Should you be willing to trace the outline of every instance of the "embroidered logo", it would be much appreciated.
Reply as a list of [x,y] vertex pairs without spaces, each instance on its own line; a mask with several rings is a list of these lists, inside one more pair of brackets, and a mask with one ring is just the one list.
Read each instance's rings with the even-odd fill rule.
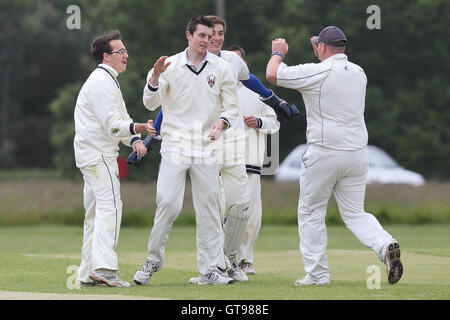
[[212,88],[212,86],[213,88],[216,82],[216,77],[213,75],[209,75],[207,78],[208,85]]

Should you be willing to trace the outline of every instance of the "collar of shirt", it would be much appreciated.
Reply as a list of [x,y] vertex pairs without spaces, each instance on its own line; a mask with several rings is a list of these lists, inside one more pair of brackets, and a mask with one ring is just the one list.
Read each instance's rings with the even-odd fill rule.
[[206,61],[211,61],[211,56],[212,54],[208,51],[206,51],[206,55],[205,56],[201,62],[198,67],[193,64],[188,58],[187,53],[188,48],[186,48],[184,52],[186,53],[182,55],[182,59],[183,59],[182,63],[192,67],[195,71],[200,70],[203,66]]
[[323,60],[322,62],[334,60],[341,59],[347,59],[347,55],[343,53],[339,53],[337,54],[336,54],[327,58],[328,59]]
[[100,67],[102,67],[108,70],[114,78],[117,78],[118,74],[118,72],[112,67],[106,64],[102,64],[104,63],[97,65]]

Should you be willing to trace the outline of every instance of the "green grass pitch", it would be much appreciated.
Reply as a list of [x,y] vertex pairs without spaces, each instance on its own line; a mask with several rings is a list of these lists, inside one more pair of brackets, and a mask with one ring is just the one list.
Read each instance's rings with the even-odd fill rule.
[[[187,283],[190,278],[198,275],[196,262],[195,229],[189,226],[179,226],[175,224],[167,242],[165,263],[162,270],[154,274],[148,286],[136,286],[133,282],[131,288],[116,288],[100,287],[73,289],[73,268],[79,265],[82,236],[82,227],[76,227],[47,225],[0,228],[0,299],[7,299],[14,293],[19,299],[23,298],[20,293],[40,293],[45,300],[46,294],[55,294],[68,299],[81,295],[111,298],[124,297],[184,300],[344,300],[405,300],[409,299],[430,300],[445,300],[450,298],[450,225],[389,225],[384,227],[400,242],[404,267],[404,276],[397,285],[388,285],[385,267],[370,250],[362,246],[349,230],[342,226],[328,226],[328,257],[331,274],[331,286],[321,287],[294,287],[294,281],[304,275],[303,265],[298,248],[299,239],[296,226],[277,226],[263,225],[257,242],[255,254],[255,267],[257,274],[249,277],[249,282],[224,286],[198,286]],[[120,271],[124,279],[132,282],[133,275],[146,256],[146,247],[150,228],[122,228],[118,248]],[[380,270],[380,282],[377,288],[374,270]]]

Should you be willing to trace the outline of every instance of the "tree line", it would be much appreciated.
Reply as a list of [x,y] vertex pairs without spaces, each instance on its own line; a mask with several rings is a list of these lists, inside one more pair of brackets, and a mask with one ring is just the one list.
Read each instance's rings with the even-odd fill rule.
[[[444,0],[383,1],[345,0],[225,0],[225,15],[227,26],[225,47],[234,44],[240,45],[246,50],[249,69],[280,96],[304,110],[301,95],[295,91],[271,86],[265,79],[265,66],[270,56],[271,40],[280,37],[286,38],[290,48],[284,62],[291,65],[318,61],[313,54],[309,41],[310,36],[317,35],[326,25],[336,25],[346,33],[349,43],[346,52],[350,60],[358,64],[365,70],[368,80],[365,117],[369,133],[369,143],[385,149],[404,167],[420,172],[430,179],[448,180],[450,173],[448,162],[450,155],[450,102],[449,77],[450,61],[448,29],[450,18],[450,3]],[[201,0],[188,2],[180,0],[123,1],[115,0],[40,0],[34,1],[10,0],[0,2],[1,41],[3,45],[0,55],[1,75],[0,122],[0,169],[31,167],[56,168],[68,176],[78,176],[73,157],[73,111],[77,95],[84,81],[95,66],[89,55],[89,44],[96,35],[115,29],[119,29],[130,56],[126,72],[119,79],[129,113],[137,122],[156,117],[157,112],[150,112],[142,106],[142,91],[147,73],[159,56],[177,53],[186,47],[185,26],[190,17],[197,14],[215,14],[215,1]],[[303,112],[302,116],[282,125],[280,132],[280,156],[281,160],[297,145],[305,142],[306,120]],[[156,147],[139,168],[130,168],[131,178],[155,179],[159,161],[159,155]],[[66,10],[71,4],[80,7],[79,28],[69,29],[67,24],[72,15]],[[371,4],[379,7],[379,28],[369,28],[375,17],[367,9]],[[121,146],[121,154],[128,155],[129,149]]]

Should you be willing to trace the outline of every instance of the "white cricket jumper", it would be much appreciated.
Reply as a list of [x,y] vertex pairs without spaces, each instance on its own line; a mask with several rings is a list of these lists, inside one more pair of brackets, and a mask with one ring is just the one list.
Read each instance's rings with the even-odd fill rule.
[[186,172],[189,172],[192,184],[193,202],[196,215],[197,237],[197,261],[199,272],[205,275],[219,268],[226,268],[223,249],[224,241],[218,200],[219,194],[219,166],[215,160],[215,152],[220,151],[220,145],[209,139],[208,134],[212,125],[220,118],[232,125],[238,117],[238,111],[235,78],[228,63],[222,59],[207,52],[205,61],[198,71],[187,65],[187,50],[166,59],[172,63],[160,76],[157,88],[147,84],[154,70],[149,72],[143,94],[143,102],[147,109],[154,110],[161,105],[164,117],[161,127],[162,144],[161,149],[162,158],[158,177],[156,201],[157,205],[154,223],[148,242],[148,259],[160,269],[164,261],[165,245],[172,225],[182,209],[186,176]]
[[82,173],[84,181],[84,188],[83,193],[85,213],[81,264],[78,273],[78,280],[85,282],[90,282],[89,273],[97,269],[103,268],[113,270],[118,270],[118,260],[115,248],[118,242],[122,213],[122,205],[117,160],[120,141],[129,146],[140,139],[140,134],[135,133],[135,124],[128,114],[125,106],[117,79],[117,72],[107,64],[100,64],[90,75],[79,92],[74,112],[75,130],[74,147],[76,163]]

